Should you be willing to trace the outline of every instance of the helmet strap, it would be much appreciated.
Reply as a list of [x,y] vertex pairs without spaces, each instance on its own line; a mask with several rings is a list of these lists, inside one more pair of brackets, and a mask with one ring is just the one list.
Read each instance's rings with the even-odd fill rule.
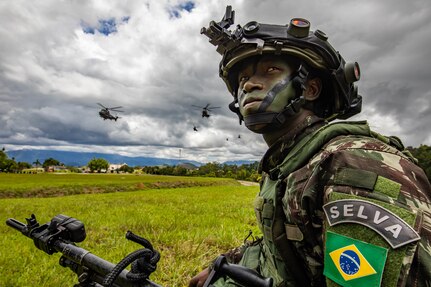
[[234,101],[229,104],[228,106],[231,111],[237,114],[237,115],[239,119],[239,124],[241,125],[243,120],[244,120],[243,116],[241,115],[240,110],[238,104],[238,99],[236,95],[234,97]]
[[[259,108],[258,113],[247,116],[243,118],[246,126],[251,126],[261,124],[267,124],[267,126],[258,131],[261,133],[265,133],[271,131],[284,125],[288,119],[299,112],[301,107],[306,103],[306,101],[302,94],[305,89],[305,83],[307,79],[308,72],[304,64],[301,64],[295,72],[278,83],[268,92],[261,105]],[[295,91],[295,95],[280,113],[270,112],[265,112],[265,110],[272,102],[280,91],[287,87],[291,82]]]
[[305,89],[305,83],[307,79],[308,72],[304,64],[301,64],[297,70],[276,84],[267,94],[263,100],[258,110],[258,111],[263,113],[274,100],[277,95],[283,90],[291,83],[295,91],[295,96],[285,108],[284,110],[288,108],[295,112],[298,112],[300,107],[297,105],[300,103],[297,99],[301,97],[302,93]]
[[270,132],[276,129],[281,127],[285,124],[287,120],[298,113],[300,109],[306,102],[304,97],[300,95],[300,97],[293,99],[282,111],[278,113],[272,112],[268,112],[250,115],[243,118],[244,122],[247,127],[262,124],[266,124],[266,126],[258,131],[261,133],[265,133]]

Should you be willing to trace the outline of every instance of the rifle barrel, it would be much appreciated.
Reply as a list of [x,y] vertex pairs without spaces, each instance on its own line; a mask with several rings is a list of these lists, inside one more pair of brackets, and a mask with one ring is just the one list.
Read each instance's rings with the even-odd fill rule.
[[[63,254],[63,256],[81,266],[86,267],[94,273],[92,278],[96,283],[102,284],[104,278],[116,265],[99,257],[84,249],[75,245],[64,242],[58,239],[54,244],[57,251]],[[149,280],[145,280],[144,282],[138,283],[128,280],[127,275],[130,272],[124,269],[117,278],[115,282],[114,286],[137,287],[161,287],[161,286]],[[70,266],[65,266],[60,263],[63,267],[68,267]]]
[[6,220],[6,224],[11,227],[21,232],[25,232],[27,229],[25,224],[15,219],[11,218],[10,218]]

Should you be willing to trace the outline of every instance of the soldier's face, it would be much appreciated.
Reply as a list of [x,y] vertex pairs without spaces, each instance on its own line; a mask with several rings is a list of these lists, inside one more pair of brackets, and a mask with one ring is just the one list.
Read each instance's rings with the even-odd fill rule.
[[277,93],[274,99],[268,106],[264,107],[264,110],[259,111],[263,100],[271,89],[278,83],[288,76],[290,76],[293,71],[284,58],[273,56],[264,56],[245,63],[238,73],[238,81],[239,85],[238,94],[239,95],[238,102],[241,114],[245,117],[252,114],[260,112],[281,112],[284,108],[295,95],[295,92],[291,84]]

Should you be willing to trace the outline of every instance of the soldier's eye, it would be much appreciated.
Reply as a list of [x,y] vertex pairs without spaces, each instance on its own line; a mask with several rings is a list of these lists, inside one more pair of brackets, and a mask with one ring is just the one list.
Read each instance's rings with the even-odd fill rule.
[[280,70],[279,68],[275,67],[269,67],[267,70],[268,74],[269,73]]
[[243,83],[249,79],[249,77],[247,76],[240,76],[239,78],[239,82],[240,84]]

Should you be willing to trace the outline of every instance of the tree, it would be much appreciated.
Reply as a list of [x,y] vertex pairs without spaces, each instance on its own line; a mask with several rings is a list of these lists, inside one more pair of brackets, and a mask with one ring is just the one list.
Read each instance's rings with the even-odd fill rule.
[[7,160],[4,160],[0,167],[0,171],[1,170],[5,172],[17,172],[18,170],[18,166],[16,162],[14,160],[10,159],[5,159]]
[[428,179],[431,181],[431,147],[426,145],[420,145],[418,148],[408,147],[407,148],[418,161],[418,165],[424,170],[426,174]]
[[38,158],[37,160],[33,162],[33,165],[37,166],[35,167],[38,168],[41,164],[41,163]]
[[79,167],[73,166],[66,166],[67,170],[68,170],[72,173],[82,173],[82,171]]
[[8,158],[7,154],[5,153],[5,149],[4,146],[0,152],[0,171],[4,171],[4,169],[6,165],[6,161]]
[[29,163],[25,162],[18,162],[17,165],[18,171],[21,172],[24,170],[22,169],[27,169],[31,168],[31,165]]
[[43,162],[42,166],[45,170],[46,172],[50,166],[56,166],[60,165],[60,162],[57,160],[53,158],[49,158],[47,159]]
[[187,169],[184,167],[180,166],[176,166],[173,171],[173,175],[178,176],[183,176],[187,175]]
[[133,167],[129,167],[129,166],[125,164],[126,165],[122,165],[119,169],[118,167],[118,172],[133,173],[134,169]]
[[92,172],[96,171],[99,173],[103,170],[108,170],[109,166],[109,162],[106,160],[102,158],[93,158],[88,162],[87,166],[90,170]]
[[60,162],[57,160],[51,157],[47,159],[43,162],[42,167],[46,169],[47,167],[55,165],[60,165]]
[[18,170],[18,165],[15,160],[14,158],[10,159],[8,157],[5,151],[5,148],[3,147],[0,152],[0,171],[5,172],[17,172]]

